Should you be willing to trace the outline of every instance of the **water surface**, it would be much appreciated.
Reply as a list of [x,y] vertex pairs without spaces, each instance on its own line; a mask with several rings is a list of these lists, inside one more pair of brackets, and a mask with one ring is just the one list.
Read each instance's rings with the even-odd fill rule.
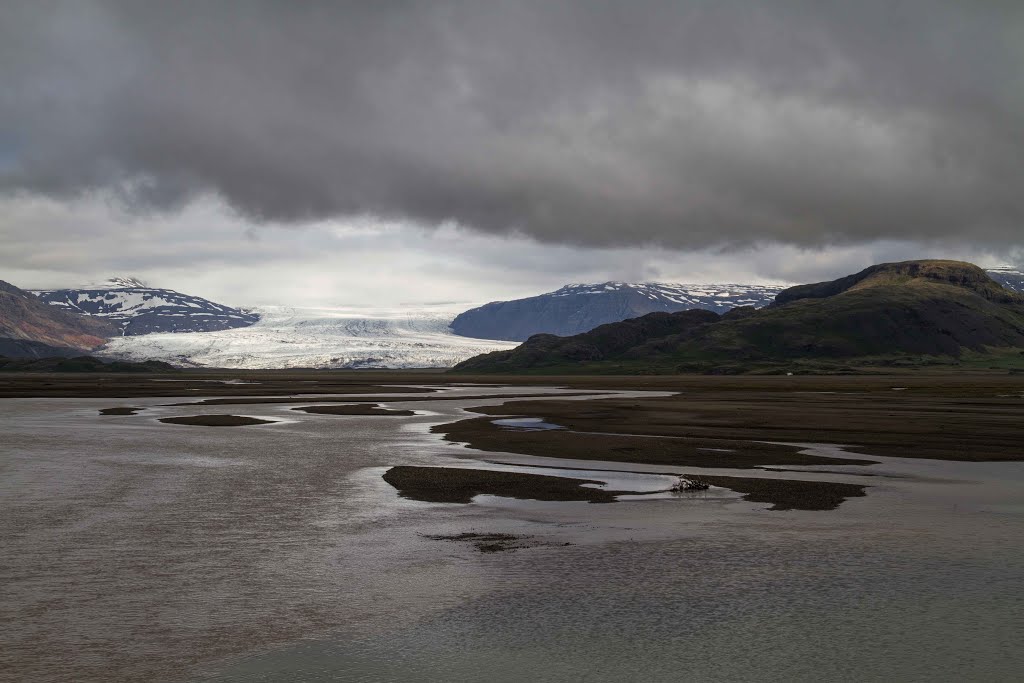
[[[466,416],[461,408],[497,400],[401,402],[398,396],[383,407],[416,409],[419,416],[386,418],[296,414],[289,405],[246,405],[245,415],[280,421],[268,425],[216,429],[160,424],[158,418],[207,413],[209,407],[155,407],[181,399],[131,399],[148,410],[134,416],[97,416],[110,399],[6,399],[1,406],[5,434],[0,450],[0,587],[0,678],[37,681],[620,680],[1017,680],[1024,667],[1024,570],[1024,463],[959,463],[881,457],[879,465],[826,474],[760,473],[869,484],[868,494],[829,512],[769,512],[734,495],[642,497],[609,505],[533,502],[481,496],[471,505],[430,504],[402,499],[379,477],[392,465],[553,466],[579,477],[578,468],[631,470],[592,478],[653,488],[670,469],[474,452],[429,434],[429,426]],[[471,532],[526,534],[538,543],[513,552],[482,554],[471,546],[426,537]],[[487,393],[540,393],[544,389],[520,387]]]

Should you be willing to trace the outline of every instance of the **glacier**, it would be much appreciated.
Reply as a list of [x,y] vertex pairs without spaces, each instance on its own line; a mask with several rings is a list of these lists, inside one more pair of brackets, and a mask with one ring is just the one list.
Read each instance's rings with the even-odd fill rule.
[[134,361],[160,360],[182,367],[211,367],[241,369],[306,368],[392,368],[401,369],[450,367],[463,360],[482,353],[513,348],[517,343],[461,337],[451,331],[450,324],[456,312],[442,307],[398,308],[394,309],[269,307],[255,308],[260,320],[247,327],[205,332],[155,333],[114,338],[96,353],[100,356]]

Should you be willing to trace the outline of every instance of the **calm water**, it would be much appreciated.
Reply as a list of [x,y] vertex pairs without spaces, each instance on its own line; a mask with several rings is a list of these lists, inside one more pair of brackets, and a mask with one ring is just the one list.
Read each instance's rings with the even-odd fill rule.
[[[465,464],[476,454],[492,463],[540,463],[564,468],[616,466],[476,453],[429,435],[429,426],[463,416],[462,407],[498,401],[434,401],[388,404],[418,411],[415,417],[350,417],[307,415],[276,405],[156,408],[134,416],[97,417],[98,407],[171,403],[167,400],[21,399],[0,402],[4,430],[0,450],[0,679],[22,681],[235,681],[778,680],[1021,680],[1024,655],[1024,463],[980,464],[889,459],[869,468],[828,468],[879,475],[837,474],[805,476],[869,484],[868,495],[830,512],[769,512],[728,492],[593,505],[582,503],[532,503],[485,496],[472,505],[440,505],[401,500],[379,476],[392,464]],[[528,534],[538,546],[513,552],[482,554],[467,544],[425,538],[468,531]],[[270,426],[219,429],[160,424],[157,417],[225,411],[283,420]],[[614,482],[635,481],[638,490],[652,490],[656,478],[610,473]]]

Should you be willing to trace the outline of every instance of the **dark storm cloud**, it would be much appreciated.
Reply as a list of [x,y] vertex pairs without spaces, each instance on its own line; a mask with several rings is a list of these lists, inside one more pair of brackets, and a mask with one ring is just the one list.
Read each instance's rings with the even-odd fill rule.
[[1024,206],[1024,7],[1018,2],[866,1],[544,2],[144,2],[30,0],[4,3],[0,30],[0,189],[68,196],[98,188],[122,193],[142,209],[174,207],[197,193],[216,192],[251,219],[294,222],[362,212],[434,223],[450,219],[488,233],[516,231],[546,241],[594,245],[653,243],[681,247],[775,241],[808,246],[889,238],[913,240],[974,239],[990,244],[1018,243]]

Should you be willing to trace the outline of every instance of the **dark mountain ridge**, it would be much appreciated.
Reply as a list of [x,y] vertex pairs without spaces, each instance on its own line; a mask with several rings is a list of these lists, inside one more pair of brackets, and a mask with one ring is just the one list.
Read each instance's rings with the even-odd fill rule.
[[763,307],[769,304],[781,288],[767,285],[640,283],[606,282],[598,284],[570,284],[553,292],[516,300],[492,302],[464,312],[454,319],[451,326],[454,333],[465,337],[522,341],[535,334],[543,333],[568,336],[585,332],[607,323],[616,322],[655,312],[673,312],[697,308],[722,313],[739,306]]
[[492,372],[580,371],[607,372],[746,371],[808,361],[908,360],[912,358],[937,357],[953,361],[967,352],[984,354],[996,349],[1024,348],[1024,296],[1003,288],[975,265],[960,262],[935,260],[881,264],[837,280],[794,287],[779,293],[774,304],[762,310],[738,309],[723,316],[707,311],[647,315],[637,319],[602,326],[585,334],[562,338],[539,334],[513,350],[477,356],[456,366],[457,371]]

